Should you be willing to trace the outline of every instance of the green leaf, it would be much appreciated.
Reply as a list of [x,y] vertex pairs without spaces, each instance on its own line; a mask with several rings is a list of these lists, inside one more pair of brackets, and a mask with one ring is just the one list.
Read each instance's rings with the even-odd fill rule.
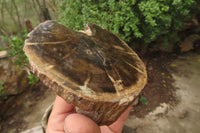
[[140,102],[143,104],[147,105],[148,103],[147,99],[146,98],[142,96],[140,99]]
[[39,78],[32,74],[28,75],[27,74],[27,78],[29,79],[29,84],[33,84],[39,81]]
[[4,89],[4,85],[3,87],[4,84],[5,83],[1,81],[0,84],[0,96],[4,95],[3,94],[2,90]]

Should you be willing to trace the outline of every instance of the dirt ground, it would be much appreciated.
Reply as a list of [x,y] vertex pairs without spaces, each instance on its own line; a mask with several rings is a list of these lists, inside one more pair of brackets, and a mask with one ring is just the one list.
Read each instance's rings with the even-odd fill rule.
[[[199,133],[200,129],[200,96],[199,98],[200,90],[200,51],[195,51],[197,52],[192,52],[179,56],[168,65],[170,65],[169,70],[168,68],[171,78],[175,80],[172,83],[173,87],[178,88],[174,90],[174,95],[176,98],[175,104],[171,104],[171,102],[161,102],[159,106],[149,112],[141,117],[139,117],[133,113],[133,114],[129,116],[128,120],[126,121],[126,125],[124,133],[181,133]],[[148,109],[148,105],[146,108],[144,106],[143,110]],[[164,76],[168,76],[170,75],[161,74]],[[132,111],[134,113],[134,107]],[[137,105],[136,108],[137,111]],[[170,84],[165,84],[168,85]]]
[[[200,128],[200,97],[197,95],[200,94],[200,88],[199,90],[200,82],[199,83],[200,76],[200,51],[193,51],[185,54],[179,55],[174,55],[163,53],[153,53],[144,58],[144,61],[147,67],[148,73],[148,83],[139,96],[146,97],[148,104],[143,104],[139,101],[138,105],[134,106],[132,110],[129,117],[126,122],[126,125],[123,132],[126,133],[170,133],[168,132],[177,133],[189,133],[187,132],[195,133],[199,132]],[[47,88],[40,84],[32,87],[25,92],[18,96],[6,102],[12,104],[8,109],[4,111],[4,118],[1,118],[0,123],[0,132],[3,133],[11,132],[12,133],[18,133],[25,130],[36,126],[41,125],[41,118],[44,113],[46,108],[53,102],[55,98],[55,94],[52,90]]]
[[41,124],[42,117],[45,111],[48,107],[55,99],[55,93],[50,89],[49,89],[40,83],[33,85],[20,95],[10,97],[4,104],[0,104],[1,110],[0,129],[0,133],[18,133],[27,129],[32,128]]

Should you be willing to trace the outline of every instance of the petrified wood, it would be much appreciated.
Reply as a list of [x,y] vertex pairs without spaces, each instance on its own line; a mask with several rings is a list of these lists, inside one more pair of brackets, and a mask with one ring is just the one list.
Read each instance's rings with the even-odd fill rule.
[[76,107],[76,111],[85,115],[91,118],[99,125],[108,125],[114,122],[129,105],[133,102],[145,85],[147,81],[147,75],[145,67],[143,63],[132,49],[116,35],[105,29],[95,24],[91,23],[87,24],[85,31],[74,31],[54,21],[46,21],[35,28],[28,36],[29,37],[25,42],[24,50],[30,62],[30,65],[34,74],[38,76],[43,83],[54,90],[57,94]]

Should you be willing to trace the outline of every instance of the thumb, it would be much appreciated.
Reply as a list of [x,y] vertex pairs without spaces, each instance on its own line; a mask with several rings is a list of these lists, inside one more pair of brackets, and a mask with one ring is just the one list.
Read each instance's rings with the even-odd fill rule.
[[65,133],[100,133],[100,129],[99,127],[94,121],[87,117],[83,115],[79,114],[75,113],[77,114],[70,114],[65,118],[65,122],[64,127]]

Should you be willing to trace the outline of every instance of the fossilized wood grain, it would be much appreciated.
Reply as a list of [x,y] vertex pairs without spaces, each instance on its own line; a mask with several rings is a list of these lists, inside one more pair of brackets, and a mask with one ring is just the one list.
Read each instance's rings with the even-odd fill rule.
[[59,95],[64,98],[67,102],[71,103],[81,110],[82,113],[90,117],[99,124],[111,124],[128,106],[140,92],[146,83],[147,79],[147,76],[144,64],[133,50],[128,47],[124,42],[111,32],[100,27],[94,24],[88,24],[87,29],[90,29],[90,35],[85,33],[71,30],[53,21],[46,21],[34,29],[29,35],[29,39],[26,40],[24,48],[25,53],[29,59],[33,71],[43,82],[45,84],[51,88]]

